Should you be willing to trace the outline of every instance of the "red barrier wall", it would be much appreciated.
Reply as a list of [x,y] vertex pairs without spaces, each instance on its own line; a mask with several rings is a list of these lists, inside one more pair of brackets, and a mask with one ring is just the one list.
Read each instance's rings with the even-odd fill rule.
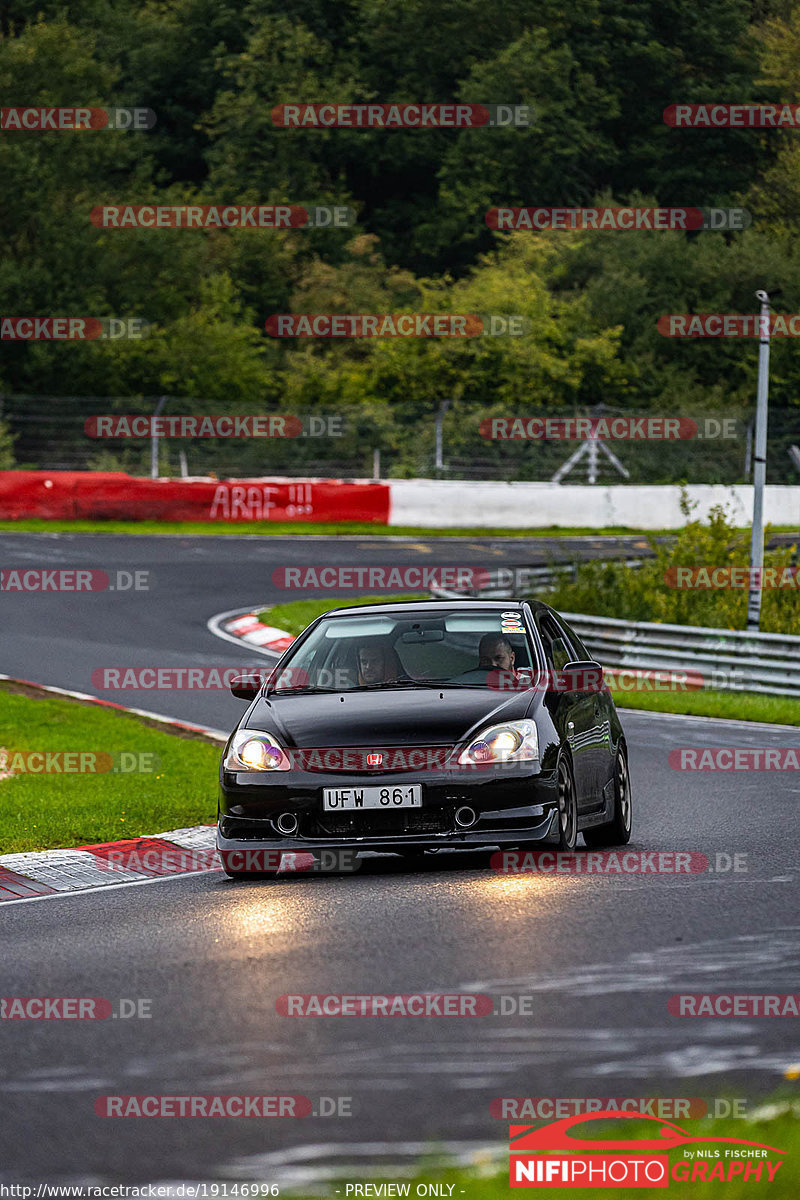
[[0,471],[0,520],[31,518],[191,521],[302,521],[306,522],[363,521],[388,524],[391,488],[386,484],[366,482],[351,483],[338,480],[251,479],[235,480],[151,480],[120,473],[86,472]]

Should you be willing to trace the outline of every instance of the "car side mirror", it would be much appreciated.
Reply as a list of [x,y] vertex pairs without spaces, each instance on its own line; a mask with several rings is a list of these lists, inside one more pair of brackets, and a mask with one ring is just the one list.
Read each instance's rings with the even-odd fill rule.
[[598,693],[602,691],[605,685],[604,674],[602,666],[594,660],[575,660],[567,663],[558,674],[564,685],[561,690],[580,693]]
[[251,672],[252,673],[246,673],[233,677],[230,682],[230,690],[233,696],[239,699],[251,701],[256,698],[261,688],[263,680],[260,674]]

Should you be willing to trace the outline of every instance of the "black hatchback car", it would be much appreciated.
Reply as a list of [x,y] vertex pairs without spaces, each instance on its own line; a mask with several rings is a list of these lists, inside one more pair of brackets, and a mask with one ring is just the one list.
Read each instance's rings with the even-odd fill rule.
[[572,850],[580,832],[589,847],[627,844],[631,833],[631,795],[625,738],[601,669],[565,620],[542,602],[432,600],[334,609],[315,620],[288,649],[265,682],[245,676],[231,684],[234,695],[253,701],[225,747],[221,765],[217,847],[229,876],[276,869],[282,852],[342,848],[412,854],[443,847],[547,845]]

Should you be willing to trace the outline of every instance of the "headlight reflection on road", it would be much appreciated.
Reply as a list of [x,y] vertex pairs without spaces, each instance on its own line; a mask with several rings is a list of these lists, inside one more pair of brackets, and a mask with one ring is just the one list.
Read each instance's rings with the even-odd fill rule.
[[305,923],[302,919],[302,909],[278,896],[279,884],[254,881],[254,885],[245,890],[241,888],[241,894],[234,898],[234,904],[229,908],[228,917],[232,933],[253,936],[269,935],[269,952],[286,950],[295,945]]
[[573,881],[562,876],[552,875],[527,874],[501,875],[492,872],[490,876],[480,881],[478,894],[482,900],[489,899],[501,900],[510,899],[529,899],[540,896],[549,900],[562,897],[568,889],[566,885]]

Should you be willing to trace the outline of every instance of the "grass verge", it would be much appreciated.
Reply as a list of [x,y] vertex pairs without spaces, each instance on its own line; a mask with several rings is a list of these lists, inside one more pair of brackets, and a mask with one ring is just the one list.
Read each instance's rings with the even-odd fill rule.
[[[503,527],[481,528],[431,528],[411,526],[390,526],[367,522],[343,522],[323,523],[301,522],[189,522],[106,520],[48,520],[31,518],[15,521],[0,521],[0,531],[94,533],[145,535],[215,535],[308,536],[365,535],[383,537],[406,537],[435,538],[439,537],[506,538],[591,536],[645,536],[641,530],[625,527],[592,528],[588,527],[509,528]],[[649,537],[667,535],[674,531],[648,531]]]
[[[438,538],[442,537],[493,538],[622,537],[637,536],[642,538],[676,536],[676,529],[646,530],[629,527],[539,527],[517,528],[500,527],[432,528],[413,526],[390,526],[368,522],[335,522],[331,523],[295,522],[189,522],[113,520],[50,520],[31,518],[16,520],[0,520],[0,532],[42,532],[97,533],[143,535],[196,535],[327,536],[358,536]],[[770,525],[770,533],[797,533],[797,526]]]
[[324,613],[336,608],[362,604],[412,601],[429,599],[428,594],[404,595],[390,595],[374,596],[341,597],[335,600],[323,600],[317,599],[301,600],[275,606],[261,611],[257,614],[262,623],[281,629],[296,636],[304,630],[311,622]]
[[[214,823],[216,815],[217,772],[221,747],[188,732],[167,732],[153,722],[97,706],[51,696],[37,689],[0,681],[0,745],[5,747],[7,767],[13,767],[15,752],[78,752],[83,754],[110,755],[116,769],[75,773],[19,773],[0,780],[0,849],[1,853],[68,847],[127,838],[185,826]],[[105,768],[112,765],[99,756],[93,763],[84,757],[83,765]],[[81,766],[80,758],[70,765]]]
[[715,691],[709,690],[683,693],[614,693],[615,704],[620,708],[644,710],[657,712],[732,719],[792,726],[800,726],[800,701],[793,698],[732,691]]

